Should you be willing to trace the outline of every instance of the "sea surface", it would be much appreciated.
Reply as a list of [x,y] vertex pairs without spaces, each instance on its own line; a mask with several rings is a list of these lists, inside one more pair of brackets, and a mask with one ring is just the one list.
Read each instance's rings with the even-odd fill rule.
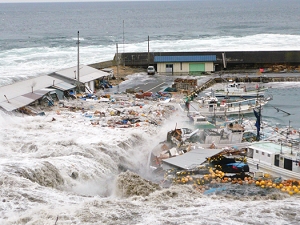
[[[48,117],[21,118],[1,113],[0,118],[1,129],[0,150],[0,224],[56,224],[83,224],[224,224],[273,224],[278,225],[299,224],[299,196],[288,196],[278,192],[268,193],[240,188],[224,194],[203,195],[184,185],[156,191],[148,195],[144,194],[153,189],[131,174],[119,175],[117,168],[120,162],[127,163],[138,171],[144,171],[147,157],[153,146],[164,138],[165,133],[151,137],[145,130],[134,133],[124,131],[106,132],[86,126],[81,117],[76,120],[69,116],[59,123],[50,123]],[[85,65],[113,59],[118,44],[118,52],[146,52],[148,48],[148,35],[150,39],[150,51],[157,52],[194,51],[269,50],[300,50],[299,40],[300,0],[199,0],[197,1],[167,1],[64,3],[14,3],[0,4],[0,86],[5,85],[25,79],[49,73],[77,65],[77,32],[80,31],[80,63]],[[263,119],[271,123],[300,128],[299,114],[300,104],[299,99],[300,87],[298,83],[282,82],[284,83],[268,83],[269,88],[267,92],[274,98],[263,110]],[[117,194],[125,190],[118,190],[117,183],[128,178],[129,182],[127,189],[138,188],[136,195],[129,196]],[[79,171],[79,179],[73,182],[70,176],[73,171]],[[144,74],[138,74],[131,79],[145,79]],[[287,111],[292,115],[277,111],[274,107]],[[168,127],[164,127],[165,131],[175,128],[173,123]]]

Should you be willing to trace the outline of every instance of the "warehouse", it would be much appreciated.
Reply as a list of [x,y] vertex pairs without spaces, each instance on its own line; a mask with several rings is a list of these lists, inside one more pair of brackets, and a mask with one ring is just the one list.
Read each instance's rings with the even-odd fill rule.
[[157,72],[160,73],[164,74],[165,73],[183,75],[200,75],[206,73],[210,73],[215,71],[214,64],[215,61],[216,63],[216,55],[186,55],[182,56],[156,56],[154,57],[154,61],[157,65]]
[[95,90],[100,88],[100,85],[102,81],[106,78],[110,78],[111,77],[111,73],[96,69],[92,67],[83,65],[80,65],[79,70],[80,73],[77,72],[77,68],[76,66],[51,73],[49,76],[63,80],[71,85],[80,86],[82,90],[80,91],[85,91],[91,93],[93,93]]

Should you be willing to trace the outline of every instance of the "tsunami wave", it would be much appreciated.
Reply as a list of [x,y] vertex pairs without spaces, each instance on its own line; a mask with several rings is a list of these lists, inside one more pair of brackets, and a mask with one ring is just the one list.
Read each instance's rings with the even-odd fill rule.
[[[48,74],[59,70],[77,65],[77,51],[76,40],[74,37],[73,46],[69,45],[70,39],[67,40],[68,44],[64,45],[63,43],[58,47],[52,47],[48,42],[41,42],[40,46],[30,46],[30,42],[27,47],[23,46],[18,48],[13,48],[0,51],[1,60],[0,65],[2,69],[0,86],[3,86],[14,82],[20,80],[44,74]],[[170,39],[151,40],[151,36],[149,43],[149,52],[175,52],[190,51],[194,52],[199,51],[239,51],[288,50],[299,50],[300,47],[297,48],[300,35],[264,34],[257,34],[255,35],[241,37],[235,36],[216,36],[204,37],[193,39],[174,40]],[[90,45],[88,38],[82,37],[80,41],[80,63],[87,65],[108,60],[112,60],[117,51],[116,44],[98,44]],[[128,52],[148,52],[148,40],[141,41],[143,42],[138,42],[119,44],[119,53]]]

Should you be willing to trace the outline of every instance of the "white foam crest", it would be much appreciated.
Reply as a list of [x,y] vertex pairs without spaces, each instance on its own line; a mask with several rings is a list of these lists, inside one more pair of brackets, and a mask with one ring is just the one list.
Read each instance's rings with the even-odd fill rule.
[[[66,39],[68,40],[77,41],[78,39],[78,37],[74,37],[71,39]],[[80,37],[79,36],[79,41],[84,41],[85,39],[86,38]]]
[[[117,174],[119,165],[130,169],[143,171],[146,168],[141,165],[146,162],[151,149],[145,147],[148,138],[151,133],[151,127],[140,131],[133,129],[129,130],[106,128],[96,126],[92,126],[90,120],[85,117],[83,113],[77,113],[71,114],[67,111],[60,111],[58,115],[56,111],[47,113],[46,117],[18,117],[2,114],[0,123],[3,129],[1,131],[1,147],[0,155],[3,159],[1,164],[6,171],[15,174],[21,173],[23,177],[30,177],[32,170],[36,171],[34,177],[40,176],[45,177],[43,168],[45,162],[50,163],[55,169],[56,173],[64,179],[64,188],[75,192],[84,191],[84,187],[90,187],[86,183],[105,182]],[[103,190],[96,192],[90,193],[90,195],[107,192],[107,189]],[[72,176],[73,173],[77,174],[75,180]],[[75,188],[80,185],[83,188]],[[94,110],[101,110],[101,107]],[[52,118],[57,119],[52,122]],[[148,135],[144,132],[150,132]],[[47,134],[44,138],[43,134]]]
[[[266,34],[260,34],[245,36],[221,36],[207,37],[199,39],[167,40],[169,39],[159,40],[150,40],[149,44],[150,52],[169,52],[192,51],[242,51],[247,50],[251,51],[276,50],[297,50],[299,35],[294,35],[272,34],[264,33]],[[130,43],[125,43],[124,45],[120,45],[119,49],[119,53],[128,52],[148,52],[148,41],[142,41],[144,42]]]
[[[29,77],[37,76],[43,74],[48,74],[52,72],[71,67],[77,64],[77,51],[76,47],[63,48],[36,47],[38,48],[28,48],[14,49],[10,50],[0,53],[1,60],[0,65],[2,69],[1,78],[6,80],[0,82],[0,86],[5,85],[15,82],[18,77],[25,79]],[[89,46],[85,47],[80,47],[80,63],[88,65],[89,64],[110,60],[112,60],[114,56],[115,50],[112,46]]]
[[[2,69],[0,86],[6,85],[22,79],[43,74],[48,74],[52,72],[71,67],[77,64],[77,51],[76,42],[73,47],[56,47],[52,48],[48,47],[24,48],[8,50],[0,53],[1,60],[0,65]],[[271,34],[266,33],[240,37],[230,36],[223,36],[207,37],[199,39],[183,40],[150,40],[150,52],[169,52],[192,51],[239,51],[288,50],[299,50],[298,43],[299,35],[293,35]],[[91,46],[80,46],[80,63],[88,65],[94,63],[110,60],[112,60],[116,52],[116,45],[93,45]],[[148,41],[135,43],[126,43],[119,47],[119,52],[148,52]]]
[[[226,221],[230,224],[243,224],[247,223],[260,224],[264,222],[275,224],[281,224],[288,221],[292,223],[298,221],[297,213],[300,203],[297,196],[281,198],[275,201],[269,200],[267,196],[249,200],[246,196],[240,197],[227,195],[219,196],[204,196],[187,185],[179,185],[173,186],[169,189],[155,190],[142,190],[145,188],[152,189],[139,179],[129,181],[127,189],[132,185],[143,185],[135,188],[142,195],[137,195],[133,192],[128,196],[110,195],[114,189],[114,179],[118,173],[118,164],[140,172],[147,167],[145,161],[148,155],[154,146],[166,138],[166,132],[175,127],[185,127],[181,110],[175,111],[174,116],[159,129],[153,128],[116,129],[94,126],[79,112],[74,116],[69,112],[61,109],[58,115],[56,110],[49,112],[43,117],[19,117],[3,114],[0,118],[1,130],[0,157],[0,197],[0,220],[1,224],[18,224],[22,223],[43,224],[54,224],[58,215],[58,223],[67,224],[74,223],[78,224],[93,223],[110,224],[112,220],[116,224],[164,224],[168,223],[211,224],[220,224]],[[40,178],[47,179],[46,182],[57,179],[57,173],[64,179],[64,186],[55,188],[30,181],[26,176],[32,176],[32,180]],[[48,162],[56,169],[50,174],[51,166],[45,169],[43,162]],[[13,171],[24,171],[25,176],[21,176]],[[146,106],[140,110],[148,110]],[[148,192],[148,196],[143,195]],[[56,120],[52,121],[53,116]]]
[[[127,82],[138,82],[142,84],[145,84],[145,82],[150,81],[156,80],[155,79],[155,77],[149,76],[145,76],[145,72],[143,73],[137,73],[126,76]],[[125,81],[126,83],[126,80]]]
[[185,40],[172,40],[168,41],[164,40],[154,40],[150,42],[150,49],[155,52],[190,51],[248,51],[246,50],[253,51],[278,50],[299,50],[300,47],[297,48],[298,45],[299,35],[293,35],[271,34],[255,34],[257,35],[252,35],[240,37],[230,36],[225,36],[207,37],[199,39]]

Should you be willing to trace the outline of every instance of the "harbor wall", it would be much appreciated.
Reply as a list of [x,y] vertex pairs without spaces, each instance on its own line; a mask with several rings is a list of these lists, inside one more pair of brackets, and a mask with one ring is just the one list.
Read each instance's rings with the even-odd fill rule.
[[[290,71],[300,68],[300,51],[228,51],[224,52],[216,51],[209,51],[205,52],[137,52],[119,53],[120,62],[118,63],[128,66],[145,68],[149,65],[157,65],[154,62],[154,56],[168,56],[203,55],[216,55],[217,59],[215,63],[215,71],[228,70],[255,69],[263,68],[267,68],[271,71],[278,71],[286,69]],[[116,65],[116,54],[112,62]],[[224,64],[223,57],[223,53],[225,56],[226,67]]]
[[115,60],[110,60],[108,61],[100,62],[92,64],[87,65],[90,66],[96,69],[102,69],[111,67],[115,65],[116,65],[114,61]]
[[[284,73],[281,74],[283,75],[276,76],[272,76],[272,75],[267,77],[257,76],[258,77],[251,76],[253,77],[249,77],[246,75],[241,75],[237,76],[233,75],[226,78],[227,81],[232,80],[238,82],[243,82],[247,83],[256,82],[264,83],[273,82],[300,82],[300,76],[298,75],[290,75],[290,76]],[[216,83],[222,83],[224,82],[224,78],[221,78],[215,77],[213,78],[208,80],[202,84],[198,86],[196,90],[193,91],[197,93],[198,93],[210,87]]]

